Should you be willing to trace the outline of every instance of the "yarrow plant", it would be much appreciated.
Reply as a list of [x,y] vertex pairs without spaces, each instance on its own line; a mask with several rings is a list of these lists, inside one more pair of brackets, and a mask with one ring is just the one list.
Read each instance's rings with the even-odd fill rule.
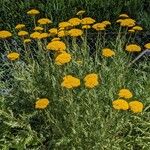
[[[80,10],[74,17],[57,23],[53,23],[53,17],[39,18],[40,11],[36,9],[31,9],[26,14],[33,19],[33,26],[29,28],[25,23],[18,23],[12,31],[0,30],[0,40],[2,41],[5,52],[2,61],[3,69],[0,74],[2,80],[1,87],[7,89],[6,92],[0,91],[2,95],[0,115],[3,118],[2,125],[7,131],[2,132],[2,139],[0,143],[0,149],[82,149],[109,149],[135,149],[150,148],[142,144],[137,146],[144,139],[148,137],[148,129],[142,122],[148,123],[148,105],[147,101],[149,92],[148,75],[145,71],[147,66],[145,61],[143,66],[139,61],[139,70],[136,65],[133,68],[129,65],[134,57],[146,49],[150,49],[150,43],[145,43],[141,45],[135,41],[137,33],[143,30],[143,27],[138,24],[135,19],[130,18],[128,14],[124,13],[119,16],[116,22],[107,20],[98,21],[94,18],[87,16],[85,10]],[[109,35],[109,33],[114,27],[118,29],[114,35]],[[13,46],[14,39],[18,42],[18,46]],[[133,145],[132,139],[136,139],[137,143]],[[16,48],[20,45],[20,49]]]

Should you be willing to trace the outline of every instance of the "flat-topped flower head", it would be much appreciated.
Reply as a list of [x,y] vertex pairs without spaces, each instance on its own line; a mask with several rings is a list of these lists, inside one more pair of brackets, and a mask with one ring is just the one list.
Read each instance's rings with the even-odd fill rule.
[[110,57],[115,56],[115,52],[112,50],[108,48],[104,48],[103,50],[102,48],[102,55],[105,57]]
[[129,29],[128,32],[131,33],[135,33],[135,30],[131,29]]
[[62,53],[57,56],[55,60],[55,63],[58,65],[62,65],[67,63],[71,61],[71,55],[70,54],[65,52],[66,53]]
[[144,107],[143,103],[136,100],[131,102],[130,101],[129,106],[131,111],[135,113],[139,113],[142,112]]
[[37,21],[37,22],[42,25],[44,25],[52,23],[52,21],[50,19],[46,18],[42,18]]
[[45,29],[43,27],[37,26],[34,28],[34,31],[43,31]]
[[50,36],[49,35],[49,34],[45,32],[43,33],[41,33],[39,37],[39,39],[44,39]]
[[46,98],[40,98],[42,99],[38,99],[35,104],[35,108],[38,109],[45,109],[49,104],[49,100]]
[[114,100],[112,103],[114,109],[119,110],[128,110],[129,109],[129,105],[128,102],[123,99],[116,99],[118,100]]
[[111,25],[111,22],[106,20],[101,22],[101,23],[105,24],[107,27],[107,25]]
[[68,36],[68,31],[66,30],[61,30],[59,32],[58,30],[58,35],[59,39],[60,37],[64,37]]
[[26,31],[19,31],[18,34],[18,36],[22,36],[20,37],[27,36],[29,33]]
[[78,87],[79,85],[80,87],[80,79],[77,78],[72,76],[73,75],[68,75],[63,78],[63,83],[62,81],[61,86],[69,89]]
[[66,50],[66,46],[64,42],[60,41],[51,41],[47,46],[48,51],[49,50],[60,51],[65,51]]
[[106,24],[102,23],[97,23],[93,25],[92,28],[98,31],[100,31],[105,30]]
[[23,43],[24,41],[25,45],[26,43],[30,43],[31,41],[31,39],[24,39]]
[[68,22],[60,22],[58,26],[60,27],[58,28],[62,28],[67,29],[72,27],[72,24]]
[[140,26],[134,26],[132,29],[136,31],[142,31],[144,29]]
[[9,60],[13,61],[17,59],[19,59],[20,55],[20,54],[16,52],[12,52],[8,54],[7,57]]
[[25,28],[25,24],[17,24],[15,28],[15,29],[19,30]]
[[56,28],[52,28],[50,29],[49,30],[50,36],[54,36],[58,34],[58,29]]
[[85,25],[89,25],[95,23],[95,20],[90,17],[86,17],[81,20],[81,24]]
[[79,10],[81,11],[78,11],[76,15],[78,16],[82,16],[85,12],[84,10]]
[[12,32],[11,34],[10,32],[5,30],[1,30],[0,33],[0,39],[4,39],[8,38],[12,36]]
[[133,96],[132,92],[128,89],[122,89],[120,90],[118,96],[119,94],[119,97],[128,99],[133,97]]
[[34,15],[32,16],[39,14],[40,12],[39,11],[35,9],[32,9],[28,11],[27,14],[30,15]]
[[81,21],[79,18],[72,18],[67,21],[73,25],[71,26],[75,26],[80,25]]
[[128,18],[130,17],[126,14],[120,14],[119,17],[122,18]]
[[92,73],[87,75],[86,75],[84,79],[85,83],[85,86],[89,88],[93,88],[99,84],[98,77],[98,75],[94,73]]
[[143,46],[147,49],[150,49],[150,43],[148,43]]
[[83,24],[82,29],[90,29],[92,27],[89,25],[84,25]]
[[141,51],[141,47],[135,44],[131,44],[127,45],[125,49],[127,50],[125,51],[132,52],[140,52]]
[[58,37],[54,38],[50,41],[58,41],[62,40]]
[[131,27],[135,26],[136,21],[130,18],[126,19],[124,19],[120,22],[120,26],[125,27]]
[[42,33],[35,31],[37,32],[34,32],[31,34],[30,35],[31,38],[35,39],[39,39],[39,38],[41,34]]
[[39,11],[35,9],[32,9],[26,13],[29,15],[34,15],[32,16],[39,14],[40,12]]
[[72,37],[75,37],[82,36],[83,32],[81,29],[72,29],[68,31],[68,35]]

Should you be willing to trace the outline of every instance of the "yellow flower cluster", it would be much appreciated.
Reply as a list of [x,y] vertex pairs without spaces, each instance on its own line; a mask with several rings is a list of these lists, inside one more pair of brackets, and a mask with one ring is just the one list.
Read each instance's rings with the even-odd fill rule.
[[50,35],[53,36],[57,35],[58,31],[58,29],[56,28],[51,28],[49,31]]
[[28,35],[29,33],[26,31],[19,31],[18,33],[18,37],[19,36],[23,37]]
[[99,84],[98,77],[98,75],[94,73],[86,75],[85,79],[84,77],[85,85],[85,86],[89,88],[93,88]]
[[102,48],[102,55],[105,57],[110,57],[115,56],[115,52],[112,50],[108,48],[104,48],[103,50]]
[[31,39],[24,39],[24,43],[30,43],[31,41]]
[[19,24],[17,25],[16,25],[15,29],[18,29],[19,30],[25,27],[25,24]]
[[0,33],[0,39],[5,39],[11,37],[12,35],[9,31],[3,30],[1,30]]
[[127,45],[125,49],[127,50],[125,51],[132,52],[140,52],[141,51],[141,47],[135,44],[131,44]]
[[122,89],[120,90],[118,96],[119,94],[119,97],[128,99],[133,97],[133,96],[132,92],[128,89]]
[[[136,100],[129,102],[126,101],[125,99],[127,99],[132,98],[133,96],[132,92],[128,89],[122,89],[118,92],[120,93],[118,94],[120,98],[116,100],[115,99],[112,103],[114,109],[121,110],[126,110],[130,109],[133,113],[138,113],[142,112],[144,107],[142,103],[141,102]],[[120,99],[121,98],[126,98],[124,99]]]
[[128,18],[130,17],[126,14],[121,14],[119,17],[122,19],[119,19],[115,22],[120,23],[120,26],[125,27],[131,27],[135,26],[136,22],[134,19]]
[[38,20],[38,23],[42,25],[44,25],[52,23],[52,21],[50,19],[46,18],[42,18]]
[[35,9],[32,9],[26,13],[29,15],[34,15],[32,16],[39,14],[40,12],[39,11]]
[[143,46],[147,49],[150,49],[150,43],[148,43]]
[[57,65],[62,65],[67,63],[71,61],[71,55],[68,53],[65,52],[60,54],[56,57],[55,62]]
[[38,109],[44,109],[48,106],[49,102],[50,101],[46,98],[40,98],[42,99],[38,99],[35,104],[35,108]]
[[82,36],[83,32],[82,30],[78,29],[72,29],[68,31],[68,35],[72,37],[75,37]]
[[13,61],[19,58],[20,56],[20,54],[16,52],[12,52],[8,54],[7,57],[9,60]]
[[86,25],[90,25],[96,22],[95,20],[90,17],[86,17],[81,20],[81,24]]
[[80,87],[80,79],[77,78],[72,76],[73,75],[68,75],[63,78],[63,83],[62,81],[61,86],[69,89],[78,87],[79,85]]
[[48,51],[49,50],[60,51],[65,51],[66,50],[66,46],[64,42],[60,41],[51,41],[47,46]]
[[81,21],[79,18],[71,18],[71,19],[67,21],[73,26],[75,26],[80,25]]
[[37,26],[33,29],[36,31],[43,31],[45,29],[43,27]]
[[84,10],[79,10],[81,11],[78,11],[76,15],[79,16],[83,15],[85,12]]
[[35,31],[37,32],[34,32],[31,34],[30,35],[31,38],[41,40],[39,39],[43,39],[49,37],[49,34],[47,33],[42,33]]

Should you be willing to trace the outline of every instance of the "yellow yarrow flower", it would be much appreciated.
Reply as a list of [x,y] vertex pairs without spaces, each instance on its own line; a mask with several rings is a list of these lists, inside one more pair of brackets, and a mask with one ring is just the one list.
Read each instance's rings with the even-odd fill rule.
[[83,24],[82,29],[90,29],[92,27],[89,25],[84,25]]
[[62,53],[57,56],[55,60],[55,63],[58,65],[62,65],[67,63],[71,61],[71,55],[70,54],[65,52],[66,53]]
[[20,24],[16,25],[15,29],[19,29],[17,30],[21,29],[25,27],[25,24]]
[[144,29],[140,26],[135,26],[131,29],[138,31],[142,31]]
[[144,106],[143,103],[142,103],[138,101],[133,101],[129,103],[130,110],[135,113],[139,113],[143,111]]
[[126,14],[120,14],[119,17],[124,18],[128,18],[130,17]]
[[82,30],[78,29],[74,29],[76,28],[69,30],[68,33],[69,36],[74,37],[82,36],[83,32]]
[[85,12],[84,10],[79,10],[81,11],[78,11],[76,15],[79,16],[83,15]]
[[9,60],[13,61],[19,58],[20,56],[20,54],[16,52],[12,52],[8,54],[7,57]]
[[150,43],[148,43],[143,46],[147,49],[150,49]]
[[131,45],[127,45],[125,49],[127,50],[125,51],[132,52],[140,52],[141,51],[141,47],[135,44],[129,44]]
[[42,25],[44,25],[52,23],[52,21],[50,19],[46,18],[42,18],[38,20],[38,23]]
[[90,17],[86,17],[81,20],[81,24],[85,25],[89,25],[94,23],[96,21]]
[[36,15],[40,13],[39,11],[35,9],[32,9],[26,13],[29,15]]
[[126,27],[131,27],[135,26],[136,21],[130,18],[126,19],[123,19],[120,23],[121,26]]
[[79,18],[72,18],[67,22],[71,23],[72,26],[75,26],[80,25],[81,21]]
[[42,27],[38,26],[33,29],[36,31],[43,31],[45,29]]
[[42,99],[38,99],[35,104],[35,108],[38,109],[44,109],[48,106],[49,102],[50,101],[46,98],[40,98]]
[[123,99],[116,99],[118,100],[114,100],[112,103],[114,109],[119,110],[128,110],[129,109],[129,105],[128,102]]
[[65,51],[66,50],[66,46],[64,42],[60,41],[51,41],[47,46],[48,51],[49,50],[60,51]]
[[49,35],[48,33],[41,33],[39,37],[39,39],[44,39],[50,36]]
[[31,39],[24,39],[24,41],[22,42],[26,43],[30,43],[31,41]]
[[68,31],[66,30],[61,30],[59,31],[58,32],[58,37],[63,37],[68,36]]
[[65,28],[63,29],[68,28],[72,27],[72,24],[68,22],[60,22],[58,26],[60,27],[58,28]]
[[120,23],[124,20],[123,19],[119,19],[115,22]]
[[58,29],[56,28],[52,28],[48,30],[50,31],[49,32],[51,36],[53,36],[57,35],[58,31]]
[[85,86],[89,88],[93,88],[99,84],[98,79],[98,75],[94,73],[92,73],[87,75],[86,75],[84,79],[85,83]]
[[93,25],[92,28],[98,31],[105,30],[106,25],[103,23],[97,23]]
[[19,31],[18,34],[18,36],[27,36],[29,33],[26,31]]
[[80,79],[77,78],[72,76],[73,75],[68,75],[63,78],[63,83],[62,81],[61,86],[69,89],[78,87],[79,85],[80,87]]
[[1,30],[0,33],[0,37],[1,39],[5,39],[11,37],[12,36],[12,32],[11,34],[10,32],[5,30]]
[[103,50],[102,48],[102,55],[106,57],[110,57],[115,56],[115,52],[112,50],[108,48],[104,48]]
[[119,97],[128,99],[133,97],[133,96],[132,92],[128,89],[122,89],[120,90],[118,96],[119,94]]
[[54,38],[50,41],[60,41],[62,39],[55,37],[57,38]]
[[133,33],[135,32],[135,30],[131,29],[129,30],[128,31],[128,32]]
[[31,38],[35,39],[39,39],[39,38],[41,34],[42,33],[35,31],[37,32],[34,32],[31,34],[30,35]]
[[106,25],[107,27],[107,25],[111,25],[111,22],[106,20],[101,22]]

